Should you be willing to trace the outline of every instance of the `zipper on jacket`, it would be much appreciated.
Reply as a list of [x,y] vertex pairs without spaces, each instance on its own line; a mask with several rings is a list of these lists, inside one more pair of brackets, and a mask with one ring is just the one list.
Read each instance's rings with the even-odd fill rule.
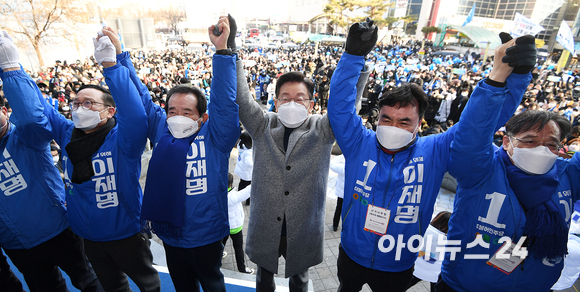
[[353,203],[351,200],[351,203],[350,203],[347,211],[344,218],[342,219],[343,223],[345,222],[348,215],[352,207]]
[[[386,202],[387,192],[390,186],[391,180],[392,179],[393,163],[395,154],[392,154],[391,160],[390,163],[390,169],[389,176],[383,197],[383,201],[381,206],[383,206],[386,208],[385,204]],[[378,237],[377,235],[375,242],[372,256],[371,260],[371,264],[370,268],[373,269],[374,267],[374,262],[376,254],[378,247],[378,242],[380,239],[379,235]],[[380,168],[380,166],[377,170],[377,172]],[[380,156],[379,158],[379,163],[380,161]]]
[[[517,271],[517,267],[512,271],[516,273],[515,278],[513,281],[512,286],[510,291],[518,291],[516,290],[520,287],[517,286],[518,280],[520,273],[521,272]],[[521,265],[521,269],[523,272],[523,260],[522,263],[520,263],[522,266]]]

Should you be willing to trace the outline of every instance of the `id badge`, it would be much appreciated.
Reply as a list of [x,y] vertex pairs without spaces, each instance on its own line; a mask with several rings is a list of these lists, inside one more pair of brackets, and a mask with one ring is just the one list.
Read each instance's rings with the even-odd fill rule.
[[[511,253],[517,244],[512,243],[504,252],[503,247],[509,242],[505,242],[489,261],[486,263],[491,266],[508,275],[526,258],[522,258],[519,256],[515,256]],[[497,258],[499,252],[502,252],[502,257],[508,257],[506,258]]]
[[390,210],[383,208],[377,207],[369,204],[368,206],[366,218],[364,228],[364,230],[379,235],[385,235],[388,226],[390,215]]

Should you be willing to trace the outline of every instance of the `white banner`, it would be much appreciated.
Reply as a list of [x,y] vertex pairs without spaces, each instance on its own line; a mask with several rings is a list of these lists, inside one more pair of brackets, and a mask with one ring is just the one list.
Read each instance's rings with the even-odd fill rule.
[[575,56],[575,49],[574,38],[571,30],[566,21],[562,20],[556,39],[556,41],[562,45],[568,51]]
[[514,20],[515,24],[514,28],[512,29],[510,33],[513,38],[529,34],[534,36],[541,31],[545,30],[542,26],[534,22],[530,19],[526,17],[519,13],[516,13]]
[[397,18],[406,16],[408,3],[408,0],[397,0],[395,5],[395,9],[394,16],[395,17]]

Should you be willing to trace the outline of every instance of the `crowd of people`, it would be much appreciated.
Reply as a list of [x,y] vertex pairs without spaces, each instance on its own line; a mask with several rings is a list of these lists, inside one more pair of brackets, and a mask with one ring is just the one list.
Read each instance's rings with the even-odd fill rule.
[[[420,54],[421,42],[411,38],[379,43],[369,55],[369,62],[374,66],[363,92],[363,106],[359,113],[370,127],[376,128],[378,100],[382,94],[405,83],[416,83],[424,90],[430,100],[420,134],[440,133],[459,121],[462,112],[476,84],[488,75],[492,67],[492,55],[484,63],[482,54],[468,51],[455,57],[438,57],[433,55],[439,48],[429,46],[424,48],[424,54]],[[341,46],[324,46],[316,47],[304,45],[298,49],[266,49],[256,52],[241,48],[238,53],[244,60],[245,72],[252,96],[263,103],[272,112],[276,81],[284,72],[299,71],[313,81],[315,101],[312,113],[326,113],[331,78],[343,50]],[[210,101],[212,76],[211,56],[213,52],[208,45],[203,45],[201,51],[178,50],[172,49],[161,51],[136,51],[130,53],[139,77],[148,88],[154,103],[165,107],[168,91],[177,84],[189,84],[203,90]],[[578,125],[578,118],[580,90],[580,72],[576,70],[557,71],[554,65],[535,67],[532,72],[533,79],[524,95],[524,101],[517,111],[540,109],[557,112],[571,121],[574,127]],[[82,62],[70,63],[57,61],[53,67],[44,67],[36,72],[27,71],[37,83],[47,101],[66,117],[71,119],[69,103],[75,98],[80,87],[85,84],[106,86],[102,70],[92,56]],[[574,128],[573,132],[577,138],[578,128]]]
[[[128,276],[144,291],[162,291],[144,231],[154,231],[163,242],[169,271],[176,291],[226,291],[220,269],[224,243],[232,236],[240,272],[254,273],[243,264],[240,203],[251,196],[246,253],[256,265],[256,291],[274,291],[279,256],[285,256],[290,291],[307,291],[308,269],[322,261],[326,191],[332,147],[336,141],[343,155],[341,178],[343,193],[332,227],[337,231],[342,218],[338,263],[339,291],[359,291],[366,283],[374,291],[404,291],[419,280],[413,274],[418,252],[412,241],[422,241],[433,216],[433,206],[446,171],[459,181],[454,211],[429,234],[447,236],[438,260],[442,275],[428,278],[435,291],[551,290],[563,267],[573,203],[580,197],[579,127],[580,74],[576,71],[556,72],[552,66],[538,66],[533,35],[514,39],[505,34],[492,59],[484,60],[475,51],[451,57],[437,57],[434,48],[406,38],[377,44],[377,28],[371,19],[351,25],[345,47],[330,46],[248,51],[235,46],[236,23],[232,16],[223,16],[207,30],[215,51],[205,44],[199,52],[176,50],[130,53],[123,50],[116,33],[106,26],[95,40],[95,55],[83,62],[61,63],[38,72],[25,72],[18,63],[18,50],[6,32],[0,38],[0,63],[3,95],[0,122],[1,174],[10,182],[1,182],[0,246],[23,274],[31,291],[67,291],[57,266],[70,275],[74,286],[83,291],[129,291]],[[233,183],[228,174],[229,154],[235,146],[242,150],[252,149],[251,177],[246,170],[240,190],[228,193]],[[139,187],[140,156],[148,140],[154,145],[144,191]],[[23,290],[5,262],[0,260],[0,284],[16,292]],[[36,197],[34,203],[24,202],[23,195]],[[26,203],[33,217],[20,212]],[[509,246],[513,257],[500,257]]]

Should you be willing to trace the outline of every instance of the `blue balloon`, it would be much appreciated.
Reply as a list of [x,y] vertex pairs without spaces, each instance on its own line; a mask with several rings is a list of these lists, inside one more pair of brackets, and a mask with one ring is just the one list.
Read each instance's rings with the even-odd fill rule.
[[556,66],[552,64],[548,66],[547,69],[548,70],[554,69],[555,67]]

